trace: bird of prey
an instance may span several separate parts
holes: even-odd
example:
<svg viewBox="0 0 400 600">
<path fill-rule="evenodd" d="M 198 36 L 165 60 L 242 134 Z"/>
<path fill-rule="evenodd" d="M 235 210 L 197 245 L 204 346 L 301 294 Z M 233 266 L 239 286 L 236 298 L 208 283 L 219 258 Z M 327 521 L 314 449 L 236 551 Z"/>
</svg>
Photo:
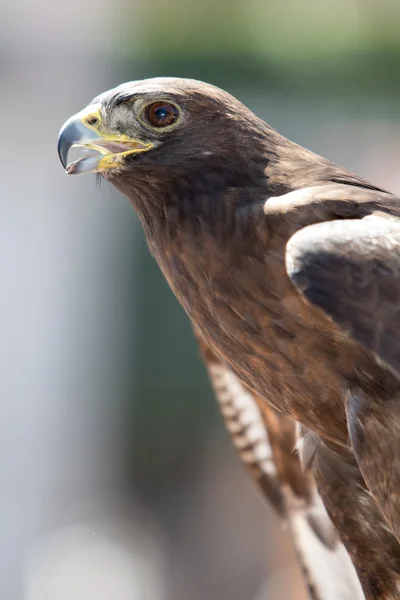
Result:
<svg viewBox="0 0 400 600">
<path fill-rule="evenodd" d="M 95 98 L 86 108 L 68 120 L 60 131 L 58 146 L 61 161 L 69 174 L 97 172 L 127 196 L 139 215 L 150 248 L 171 287 L 193 323 L 204 345 L 257 399 L 300 424 L 301 454 L 305 468 L 312 470 L 322 500 L 353 561 L 367 599 L 391 600 L 400 598 L 400 199 L 283 137 L 231 95 L 211 85 L 192 80 L 159 78 L 124 84 Z M 68 152 L 74 144 L 95 151 L 68 165 Z"/>
</svg>

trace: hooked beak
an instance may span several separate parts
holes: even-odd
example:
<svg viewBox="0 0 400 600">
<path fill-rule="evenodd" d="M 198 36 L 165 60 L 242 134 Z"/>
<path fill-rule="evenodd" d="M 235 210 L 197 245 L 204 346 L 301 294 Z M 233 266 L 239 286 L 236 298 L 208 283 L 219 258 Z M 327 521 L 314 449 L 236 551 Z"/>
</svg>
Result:
<svg viewBox="0 0 400 600">
<path fill-rule="evenodd" d="M 154 143 L 131 138 L 124 134 L 113 134 L 105 132 L 102 126 L 102 119 L 99 107 L 90 106 L 69 119 L 68 119 L 59 132 L 58 143 L 58 152 L 60 160 L 67 174 L 101 173 L 109 169 L 122 166 L 126 156 L 147 151 L 155 147 Z M 97 151 L 97 155 L 87 155 L 73 162 L 68 164 L 68 157 L 70 149 L 77 146 L 82 147 L 87 151 L 92 150 Z"/>
</svg>

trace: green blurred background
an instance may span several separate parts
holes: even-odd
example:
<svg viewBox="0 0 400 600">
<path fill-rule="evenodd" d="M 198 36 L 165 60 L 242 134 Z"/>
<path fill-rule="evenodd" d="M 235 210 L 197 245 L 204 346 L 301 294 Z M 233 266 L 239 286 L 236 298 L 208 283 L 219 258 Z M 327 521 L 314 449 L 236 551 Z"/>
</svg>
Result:
<svg viewBox="0 0 400 600">
<path fill-rule="evenodd" d="M 400 192 L 400 111 L 399 107 L 400 5 L 394 0 L 288 0 L 281 2 L 250 0 L 191 1 L 169 0 L 111 2 L 90 0 L 55 3 L 48 0 L 4 2 L 0 2 L 2 146 L 0 270 L 3 293 L 0 306 L 2 323 L 0 429 L 2 448 L 0 463 L 1 483 L 0 597 L 12 600 L 205 600 L 261 600 L 302 599 L 304 595 L 285 532 L 248 482 L 225 433 L 185 315 L 173 297 L 146 248 L 140 225 L 127 201 L 106 184 L 96 185 L 95 177 L 66 178 L 56 155 L 56 136 L 62 123 L 99 93 L 124 81 L 156 76 L 181 76 L 201 79 L 227 89 L 285 135 L 393 191 Z"/>
</svg>

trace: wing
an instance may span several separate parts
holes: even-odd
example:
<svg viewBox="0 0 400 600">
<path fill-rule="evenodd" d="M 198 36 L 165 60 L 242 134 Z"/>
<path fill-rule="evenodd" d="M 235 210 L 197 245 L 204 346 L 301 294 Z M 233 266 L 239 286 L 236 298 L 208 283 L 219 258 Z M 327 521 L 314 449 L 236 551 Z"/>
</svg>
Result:
<svg viewBox="0 0 400 600">
<path fill-rule="evenodd" d="M 303 470 L 296 450 L 297 436 L 296 424 L 289 418 L 279 415 L 263 401 L 252 394 L 206 345 L 200 335 L 196 332 L 204 360 L 227 428 L 242 461 L 268 501 L 287 524 L 302 574 L 311 600 L 361 600 L 363 596 L 353 566 L 345 549 L 341 543 L 320 499 L 311 475 Z"/>
<path fill-rule="evenodd" d="M 332 221 L 309 226 L 297 232 L 287 243 L 286 265 L 289 276 L 308 301 L 321 309 L 351 338 L 360 344 L 375 357 L 375 361 L 389 370 L 396 379 L 388 374 L 381 384 L 382 391 L 375 386 L 375 390 L 367 395 L 354 384 L 349 391 L 347 407 L 347 417 L 349 432 L 354 452 L 365 480 L 398 540 L 400 536 L 400 388 L 395 379 L 400 380 L 400 220 L 382 215 L 372 215 L 362 219 Z"/>
<path fill-rule="evenodd" d="M 292 280 L 310 302 L 323 310 L 353 338 L 366 349 L 373 352 L 378 361 L 382 361 L 400 379 L 400 220 L 376 216 L 371 216 L 363 219 L 333 221 L 314 225 L 302 229 L 288 241 L 286 259 L 287 270 Z"/>
</svg>

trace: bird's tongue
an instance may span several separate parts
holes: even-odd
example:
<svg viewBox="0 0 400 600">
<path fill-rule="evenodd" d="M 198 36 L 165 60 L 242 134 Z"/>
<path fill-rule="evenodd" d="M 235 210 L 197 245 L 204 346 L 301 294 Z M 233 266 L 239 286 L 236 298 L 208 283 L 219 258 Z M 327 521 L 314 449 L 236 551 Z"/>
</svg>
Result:
<svg viewBox="0 0 400 600">
<path fill-rule="evenodd" d="M 111 154 L 118 154 L 124 152 L 130 148 L 132 144 L 128 142 L 113 140 L 96 140 L 96 142 L 85 145 L 76 144 L 75 148 L 80 150 L 80 154 L 83 148 L 84 155 L 68 164 L 66 170 L 67 174 L 86 174 L 94 171 L 102 157 Z"/>
<path fill-rule="evenodd" d="M 74 161 L 69 164 L 66 169 L 66 174 L 83 174 L 90 173 L 95 171 L 101 159 L 108 156 L 121 155 L 130 151 L 146 151 L 151 144 L 147 144 L 138 140 L 104 140 L 100 139 L 93 142 L 82 144 L 76 144 L 73 146 L 84 150 L 85 155 Z"/>
<path fill-rule="evenodd" d="M 90 148 L 94 149 L 98 149 L 103 154 L 117 154 L 132 149 L 136 145 L 140 145 L 136 142 L 130 141 L 108 140 L 96 140 L 96 142 L 91 144 Z"/>
</svg>

